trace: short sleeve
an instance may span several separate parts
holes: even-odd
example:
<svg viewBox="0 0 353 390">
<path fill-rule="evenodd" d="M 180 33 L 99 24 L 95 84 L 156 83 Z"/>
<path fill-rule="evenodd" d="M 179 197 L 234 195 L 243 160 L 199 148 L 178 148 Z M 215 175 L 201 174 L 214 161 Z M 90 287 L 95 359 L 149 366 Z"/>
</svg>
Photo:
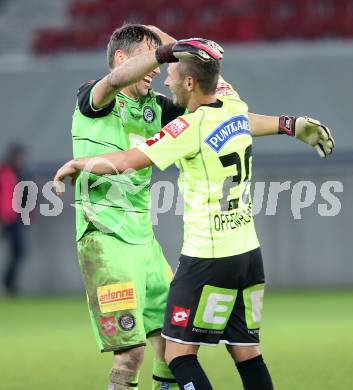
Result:
<svg viewBox="0 0 353 390">
<path fill-rule="evenodd" d="M 92 92 L 95 86 L 100 80 L 92 80 L 83 84 L 79 89 L 77 95 L 77 102 L 81 113 L 87 117 L 92 118 L 99 118 L 104 117 L 108 115 L 113 111 L 115 104 L 115 99 L 107 105 L 103 107 L 98 109 L 93 106 L 92 99 Z"/>
<path fill-rule="evenodd" d="M 200 148 L 199 135 L 199 127 L 201 119 L 198 115 L 185 115 L 178 118 L 168 124 L 156 135 L 137 147 L 158 167 L 163 170 L 177 161 L 183 158 L 192 158 L 198 153 Z"/>
</svg>

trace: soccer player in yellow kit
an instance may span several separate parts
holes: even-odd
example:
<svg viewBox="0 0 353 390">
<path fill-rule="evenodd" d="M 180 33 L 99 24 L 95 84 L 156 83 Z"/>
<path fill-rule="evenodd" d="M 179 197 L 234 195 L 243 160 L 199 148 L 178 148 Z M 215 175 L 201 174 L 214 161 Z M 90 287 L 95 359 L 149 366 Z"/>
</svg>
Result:
<svg viewBox="0 0 353 390">
<path fill-rule="evenodd" d="M 55 179 L 58 186 L 66 175 L 74 176 L 88 165 L 94 174 L 113 174 L 130 168 L 139 169 L 154 164 L 163 169 L 176 162 L 180 170 L 179 184 L 185 200 L 184 231 L 184 243 L 178 269 L 171 285 L 162 335 L 167 339 L 166 359 L 175 376 L 180 388 L 188 390 L 206 390 L 212 388 L 196 357 L 199 345 L 225 343 L 238 368 L 245 389 L 272 389 L 272 382 L 259 348 L 259 328 L 261 317 L 264 282 L 263 264 L 253 221 L 249 185 L 251 178 L 251 148 L 252 140 L 246 104 L 235 95 L 215 96 L 219 74 L 219 52 L 215 49 L 206 51 L 209 57 L 200 59 L 194 52 L 192 57 L 169 66 L 166 84 L 173 93 L 175 102 L 187 108 L 188 113 L 179 117 L 164 127 L 159 134 L 137 147 L 128 151 L 101 155 L 94 166 L 95 158 L 85 158 L 68 162 L 58 172 Z M 316 144 L 326 153 L 330 153 L 333 147 L 333 140 L 328 130 L 316 121 L 301 128 L 293 118 L 287 117 L 284 124 L 289 129 L 299 130 L 317 140 Z"/>
</svg>

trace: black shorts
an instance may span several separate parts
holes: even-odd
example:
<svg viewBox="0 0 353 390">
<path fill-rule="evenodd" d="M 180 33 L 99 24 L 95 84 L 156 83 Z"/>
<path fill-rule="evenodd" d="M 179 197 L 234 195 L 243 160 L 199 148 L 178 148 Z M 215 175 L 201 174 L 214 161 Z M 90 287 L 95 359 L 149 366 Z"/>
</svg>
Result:
<svg viewBox="0 0 353 390">
<path fill-rule="evenodd" d="M 162 336 L 167 339 L 186 344 L 217 344 L 221 342 L 233 345 L 257 345 L 259 341 L 259 330 L 261 319 L 264 290 L 264 272 L 260 247 L 244 254 L 228 257 L 213 259 L 195 258 L 181 255 L 178 268 L 170 288 L 167 305 Z"/>
</svg>

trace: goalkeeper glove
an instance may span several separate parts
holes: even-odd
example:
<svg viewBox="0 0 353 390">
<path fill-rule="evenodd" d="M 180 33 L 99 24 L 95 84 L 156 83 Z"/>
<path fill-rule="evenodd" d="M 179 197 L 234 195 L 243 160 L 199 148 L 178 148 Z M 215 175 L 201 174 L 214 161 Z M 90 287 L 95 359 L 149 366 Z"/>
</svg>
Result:
<svg viewBox="0 0 353 390">
<path fill-rule="evenodd" d="M 192 38 L 190 39 L 180 40 L 175 43 L 170 44 L 161 46 L 156 49 L 156 56 L 157 62 L 161 64 L 166 63 L 178 62 L 180 60 L 192 58 L 197 58 L 203 61 L 219 60 L 222 59 L 224 50 L 220 45 L 213 41 L 200 38 Z"/>
<path fill-rule="evenodd" d="M 281 115 L 279 118 L 279 134 L 286 134 L 294 137 L 315 148 L 320 157 L 324 158 L 328 155 L 332 153 L 335 143 L 329 129 L 317 120 L 306 116 L 297 118 L 292 116 Z"/>
</svg>

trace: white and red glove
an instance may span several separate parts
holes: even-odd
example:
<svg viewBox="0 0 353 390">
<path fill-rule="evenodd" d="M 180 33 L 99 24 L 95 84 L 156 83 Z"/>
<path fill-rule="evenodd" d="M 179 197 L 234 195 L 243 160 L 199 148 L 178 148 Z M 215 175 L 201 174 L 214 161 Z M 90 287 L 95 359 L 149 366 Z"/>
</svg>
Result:
<svg viewBox="0 0 353 390">
<path fill-rule="evenodd" d="M 156 49 L 156 58 L 159 64 L 177 62 L 180 60 L 191 58 L 197 58 L 205 62 L 213 60 L 221 60 L 223 57 L 223 53 L 224 51 L 222 47 L 213 41 L 201 38 L 193 38 L 176 41 L 177 42 L 166 45 L 162 45 Z"/>
<path fill-rule="evenodd" d="M 332 153 L 335 143 L 330 131 L 329 128 L 322 124 L 317 120 L 306 116 L 300 117 L 281 115 L 279 118 L 279 134 L 287 134 L 288 136 L 292 136 L 315 148 L 320 157 L 324 158 L 328 155 Z"/>
</svg>

